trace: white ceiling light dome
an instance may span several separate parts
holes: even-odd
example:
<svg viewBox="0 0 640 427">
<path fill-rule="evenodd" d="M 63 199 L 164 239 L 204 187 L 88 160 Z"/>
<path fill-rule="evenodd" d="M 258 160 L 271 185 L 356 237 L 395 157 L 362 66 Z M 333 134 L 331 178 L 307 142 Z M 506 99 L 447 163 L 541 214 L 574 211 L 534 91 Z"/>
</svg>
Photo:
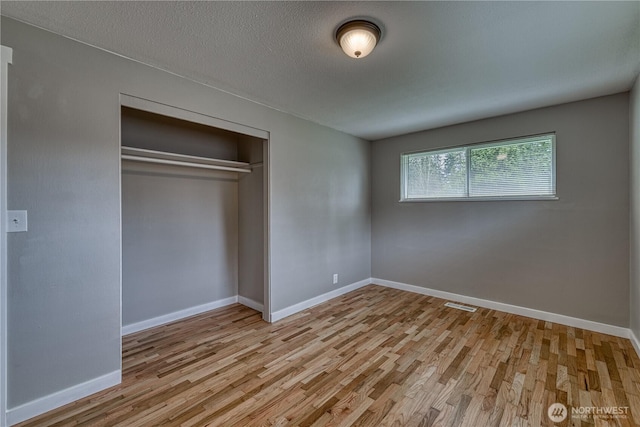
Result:
<svg viewBox="0 0 640 427">
<path fill-rule="evenodd" d="M 340 26 L 336 32 L 336 40 L 346 54 L 353 58 L 363 58 L 371 53 L 379 41 L 381 36 L 381 31 L 378 26 L 368 21 L 362 20 L 352 20 Z"/>
</svg>

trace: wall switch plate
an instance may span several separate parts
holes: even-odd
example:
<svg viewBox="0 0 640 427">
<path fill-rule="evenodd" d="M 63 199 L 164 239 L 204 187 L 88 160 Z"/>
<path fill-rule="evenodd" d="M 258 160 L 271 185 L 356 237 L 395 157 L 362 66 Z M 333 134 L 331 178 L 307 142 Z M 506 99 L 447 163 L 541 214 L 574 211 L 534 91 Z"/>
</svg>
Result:
<svg viewBox="0 0 640 427">
<path fill-rule="evenodd" d="M 7 232 L 26 232 L 28 228 L 27 225 L 27 210 L 21 210 L 19 211 L 7 211 Z"/>
<path fill-rule="evenodd" d="M 333 274 L 333 284 L 337 284 L 338 282 L 338 274 Z"/>
</svg>

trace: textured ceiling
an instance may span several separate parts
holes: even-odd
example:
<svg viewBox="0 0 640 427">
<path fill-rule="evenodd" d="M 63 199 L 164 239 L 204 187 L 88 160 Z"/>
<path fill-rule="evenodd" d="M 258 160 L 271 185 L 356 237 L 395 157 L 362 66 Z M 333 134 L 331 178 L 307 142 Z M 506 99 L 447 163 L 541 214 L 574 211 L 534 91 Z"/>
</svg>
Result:
<svg viewBox="0 0 640 427">
<path fill-rule="evenodd" d="M 266 2 L 30 2 L 1 1 L 0 13 L 184 76 L 289 113 L 370 140 L 472 120 L 629 90 L 640 69 L 640 2 Z M 336 28 L 347 19 L 367 16 L 383 27 L 383 37 L 377 49 L 365 59 L 353 60 L 342 53 L 332 37 Z"/>
</svg>

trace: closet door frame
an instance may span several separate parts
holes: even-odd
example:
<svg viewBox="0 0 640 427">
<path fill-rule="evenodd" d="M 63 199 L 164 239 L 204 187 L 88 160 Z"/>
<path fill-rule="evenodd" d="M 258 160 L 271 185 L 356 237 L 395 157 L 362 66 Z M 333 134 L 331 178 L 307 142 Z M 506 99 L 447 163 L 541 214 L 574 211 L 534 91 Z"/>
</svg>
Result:
<svg viewBox="0 0 640 427">
<path fill-rule="evenodd" d="M 270 133 L 267 131 L 180 108 L 131 95 L 120 93 L 120 107 L 126 107 L 200 124 L 241 134 L 263 140 L 263 193 L 264 263 L 264 274 L 263 285 L 264 291 L 262 317 L 266 322 L 271 322 L 270 237 L 270 214 L 271 210 L 269 189 L 270 177 Z M 120 256 L 120 285 L 122 297 L 122 243 L 121 241 Z M 122 236 L 122 207 L 121 205 L 120 232 Z M 122 183 L 120 183 L 120 200 L 122 200 Z M 122 329 L 122 309 L 121 311 L 121 331 Z M 122 307 L 122 300 L 120 306 Z"/>
<path fill-rule="evenodd" d="M 7 138 L 8 82 L 8 67 L 12 62 L 12 49 L 5 46 L 0 46 L 0 171 L 0 426 L 6 425 L 7 398 L 7 306 L 8 287 L 7 264 L 7 231 L 6 227 L 7 213 L 7 167 L 8 163 L 7 154 Z"/>
</svg>

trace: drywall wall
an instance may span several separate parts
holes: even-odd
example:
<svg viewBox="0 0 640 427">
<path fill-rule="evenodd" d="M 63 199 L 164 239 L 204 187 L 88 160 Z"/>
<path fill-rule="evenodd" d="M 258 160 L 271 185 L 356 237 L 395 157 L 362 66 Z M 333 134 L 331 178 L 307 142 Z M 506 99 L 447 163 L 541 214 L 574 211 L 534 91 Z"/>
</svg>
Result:
<svg viewBox="0 0 640 427">
<path fill-rule="evenodd" d="M 122 165 L 122 325 L 126 326 L 237 295 L 238 263 L 238 173 L 126 161 Z M 121 127 L 121 144 L 125 146 L 230 160 L 237 160 L 238 134 L 194 123 L 129 108 L 122 108 Z"/>
<path fill-rule="evenodd" d="M 210 171 L 197 169 L 123 161 L 122 172 L 122 322 L 125 326 L 237 295 L 238 263 L 238 185 L 236 173 Z"/>
<path fill-rule="evenodd" d="M 372 198 L 372 273 L 374 277 L 625 327 L 629 325 L 629 149 L 629 128 L 628 93 L 610 96 L 442 128 L 374 142 L 372 148 L 373 191 Z M 484 201 L 400 203 L 400 155 L 404 152 L 482 142 L 556 131 L 557 155 L 557 201 Z"/>
<path fill-rule="evenodd" d="M 264 300 L 264 175 L 265 169 L 263 161 L 264 140 L 252 137 L 244 136 L 239 139 L 238 152 L 238 160 L 247 162 L 253 165 L 252 173 L 238 176 L 239 229 L 238 274 L 238 295 L 263 305 Z"/>
<path fill-rule="evenodd" d="M 238 150 L 238 140 L 239 134 L 229 131 L 148 112 L 122 106 L 121 133 L 123 146 L 129 146 L 137 148 L 173 152 L 182 154 L 226 160 L 237 160 Z"/>
<path fill-rule="evenodd" d="M 630 227 L 630 328 L 636 338 L 640 338 L 640 75 L 639 75 L 630 93 L 629 111 L 630 125 Z"/>
<path fill-rule="evenodd" d="M 30 231 L 9 236 L 9 321 L 8 388 L 9 410 L 120 369 L 120 93 L 128 94 L 269 132 L 269 211 L 271 306 L 275 311 L 370 276 L 370 146 L 368 142 L 189 81 L 185 79 L 9 19 L 2 16 L 1 41 L 15 50 L 9 87 L 9 209 L 28 209 Z M 331 285 L 332 273 L 340 273 L 340 285 Z"/>
</svg>

